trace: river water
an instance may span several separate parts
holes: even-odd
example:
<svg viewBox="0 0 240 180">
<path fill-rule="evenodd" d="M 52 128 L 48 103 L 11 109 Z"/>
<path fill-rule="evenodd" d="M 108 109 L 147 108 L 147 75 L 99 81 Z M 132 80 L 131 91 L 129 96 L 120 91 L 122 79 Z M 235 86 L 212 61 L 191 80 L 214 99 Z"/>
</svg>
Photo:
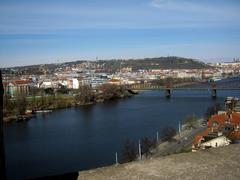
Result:
<svg viewBox="0 0 240 180">
<path fill-rule="evenodd" d="M 217 99 L 211 99 L 211 92 L 205 90 L 199 91 L 174 90 L 171 99 L 164 98 L 164 91 L 145 91 L 133 97 L 125 99 L 111 101 L 88 106 L 57 110 L 51 113 L 38 115 L 29 121 L 20 123 L 5 124 L 4 130 L 8 179 L 22 179 L 59 174 L 113 164 L 115 160 L 115 152 L 121 153 L 122 146 L 125 139 L 129 138 L 137 142 L 139 138 L 147 136 L 150 137 L 155 137 L 157 131 L 161 132 L 161 129 L 168 126 L 178 127 L 178 121 L 183 121 L 186 116 L 194 114 L 201 118 L 208 107 L 217 103 L 223 104 L 225 96 L 233 96 L 240 97 L 240 91 L 218 91 L 218 95 Z"/>
</svg>

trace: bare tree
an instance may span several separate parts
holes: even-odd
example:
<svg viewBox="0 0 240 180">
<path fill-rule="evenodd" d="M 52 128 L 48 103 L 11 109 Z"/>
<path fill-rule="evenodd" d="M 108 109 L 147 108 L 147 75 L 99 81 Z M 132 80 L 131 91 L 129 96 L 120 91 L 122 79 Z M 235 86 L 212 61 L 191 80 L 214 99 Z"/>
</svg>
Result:
<svg viewBox="0 0 240 180">
<path fill-rule="evenodd" d="M 3 116 L 7 117 L 7 116 L 11 115 L 14 111 L 15 107 L 14 102 L 12 101 L 10 96 L 6 94 L 5 94 L 3 98 Z"/>
<path fill-rule="evenodd" d="M 125 162 L 129 162 L 134 161 L 137 157 L 137 148 L 134 142 L 129 139 L 128 139 L 124 141 L 122 153 L 123 157 L 123 160 L 124 164 Z"/>
<path fill-rule="evenodd" d="M 205 113 L 205 119 L 209 119 L 212 115 L 217 114 L 217 112 L 223 109 L 220 104 L 215 104 L 215 105 L 208 107 Z"/>
<path fill-rule="evenodd" d="M 100 86 L 100 90 L 103 91 L 104 97 L 104 99 L 109 100 L 109 99 L 113 99 L 117 97 L 118 97 L 119 91 L 119 89 L 120 87 L 116 85 L 108 84 L 102 84 L 104 85 Z"/>
<path fill-rule="evenodd" d="M 161 133 L 161 137 L 163 141 L 172 141 L 174 136 L 176 135 L 176 129 L 172 127 L 165 127 L 162 131 Z"/>
<path fill-rule="evenodd" d="M 75 97 L 75 100 L 77 104 L 83 104 L 91 102 L 94 100 L 94 97 L 92 88 L 89 86 L 81 86 L 79 89 L 79 95 L 78 93 Z"/>
<path fill-rule="evenodd" d="M 27 101 L 25 95 L 18 95 L 16 99 L 16 105 L 18 112 L 19 115 L 24 115 L 26 111 L 27 107 Z"/>
<path fill-rule="evenodd" d="M 151 139 L 147 137 L 145 137 L 141 139 L 141 146 L 142 154 L 145 154 L 147 157 L 149 154 L 151 149 L 155 147 L 156 147 L 156 141 L 155 139 Z"/>
</svg>

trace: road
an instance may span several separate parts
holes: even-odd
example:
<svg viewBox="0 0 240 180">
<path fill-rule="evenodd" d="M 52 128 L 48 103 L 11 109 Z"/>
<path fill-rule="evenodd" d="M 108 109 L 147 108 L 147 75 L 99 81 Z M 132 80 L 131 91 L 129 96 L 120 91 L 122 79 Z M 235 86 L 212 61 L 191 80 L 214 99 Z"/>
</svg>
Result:
<svg viewBox="0 0 240 180">
<path fill-rule="evenodd" d="M 157 150 L 154 150 L 151 156 L 152 157 L 158 157 L 172 154 L 182 151 L 180 150 L 191 148 L 192 143 L 196 135 L 200 134 L 206 130 L 207 128 L 206 126 L 202 126 L 200 122 L 198 126 L 196 129 L 188 130 L 186 130 L 182 131 L 180 135 L 178 133 L 174 138 L 174 140 L 170 142 L 166 142 L 160 143 L 156 149 Z M 203 119 L 199 120 L 200 121 Z"/>
</svg>

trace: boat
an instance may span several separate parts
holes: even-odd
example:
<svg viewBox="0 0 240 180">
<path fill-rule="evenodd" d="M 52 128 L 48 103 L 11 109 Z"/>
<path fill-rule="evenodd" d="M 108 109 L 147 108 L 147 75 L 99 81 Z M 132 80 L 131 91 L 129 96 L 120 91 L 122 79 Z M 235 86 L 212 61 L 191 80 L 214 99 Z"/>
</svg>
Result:
<svg viewBox="0 0 240 180">
<path fill-rule="evenodd" d="M 128 89 L 128 91 L 129 93 L 135 95 L 139 93 L 136 91 L 134 91 L 130 89 Z"/>
<path fill-rule="evenodd" d="M 48 113 L 53 111 L 51 110 L 39 110 L 35 111 L 35 113 Z"/>
</svg>

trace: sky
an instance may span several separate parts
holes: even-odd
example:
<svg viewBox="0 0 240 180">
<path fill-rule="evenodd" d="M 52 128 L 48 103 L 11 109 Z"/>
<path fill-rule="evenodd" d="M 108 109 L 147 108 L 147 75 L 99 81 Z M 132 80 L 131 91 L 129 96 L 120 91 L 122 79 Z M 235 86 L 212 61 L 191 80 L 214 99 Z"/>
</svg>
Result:
<svg viewBox="0 0 240 180">
<path fill-rule="evenodd" d="M 115 59 L 142 58 L 148 57 L 175 56 L 194 58 L 207 62 L 212 62 L 229 60 L 240 57 L 240 0 L 234 0 L 137 0 L 24 0 L 0 0 L 0 67 L 7 67 L 25 65 L 51 63 L 57 63 L 78 60 Z"/>
</svg>

